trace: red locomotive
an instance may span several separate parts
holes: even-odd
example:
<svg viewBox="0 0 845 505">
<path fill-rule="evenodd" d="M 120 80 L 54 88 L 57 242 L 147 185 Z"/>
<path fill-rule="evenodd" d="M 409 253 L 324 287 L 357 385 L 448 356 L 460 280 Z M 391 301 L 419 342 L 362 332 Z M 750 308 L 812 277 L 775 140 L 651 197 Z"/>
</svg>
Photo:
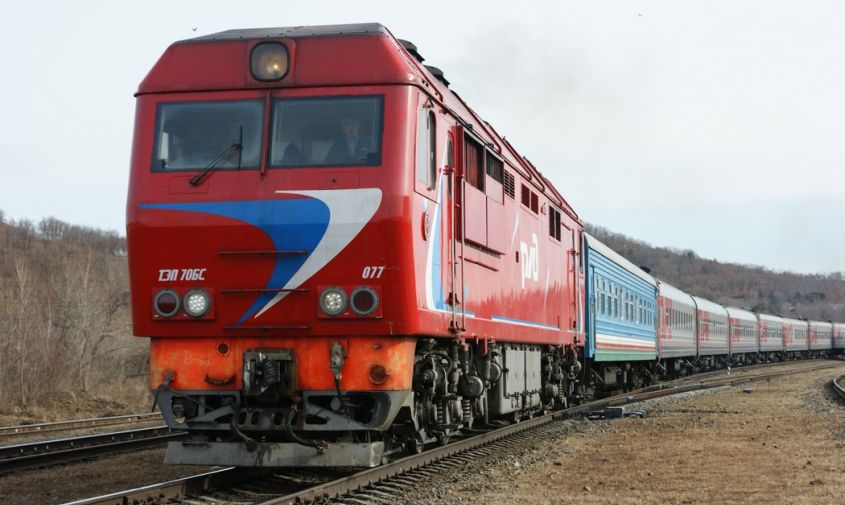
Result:
<svg viewBox="0 0 845 505">
<path fill-rule="evenodd" d="M 170 427 L 190 430 L 192 439 L 169 445 L 167 462 L 251 466 L 374 466 L 387 455 L 445 441 L 458 429 L 505 416 L 516 418 L 566 403 L 574 397 L 585 313 L 581 221 L 564 199 L 538 171 L 455 94 L 439 69 L 425 66 L 416 48 L 377 24 L 230 31 L 174 43 L 139 85 L 127 214 L 134 334 L 151 338 L 151 383 L 160 409 Z"/>
</svg>

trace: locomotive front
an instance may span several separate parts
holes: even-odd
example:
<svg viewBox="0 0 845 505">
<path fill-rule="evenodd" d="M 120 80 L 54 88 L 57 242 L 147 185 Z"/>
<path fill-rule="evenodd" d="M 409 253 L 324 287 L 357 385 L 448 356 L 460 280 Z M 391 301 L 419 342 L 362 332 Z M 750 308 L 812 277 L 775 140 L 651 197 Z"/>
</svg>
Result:
<svg viewBox="0 0 845 505">
<path fill-rule="evenodd" d="M 151 385 L 168 426 L 191 431 L 190 441 L 170 443 L 167 463 L 286 466 L 375 466 L 386 452 L 382 434 L 408 411 L 416 347 L 413 288 L 415 281 L 406 192 L 414 176 L 399 168 L 413 162 L 413 120 L 408 120 L 414 77 L 394 40 L 378 25 L 301 30 L 239 30 L 177 43 L 168 49 L 139 87 L 127 214 L 134 334 L 151 338 Z"/>
</svg>

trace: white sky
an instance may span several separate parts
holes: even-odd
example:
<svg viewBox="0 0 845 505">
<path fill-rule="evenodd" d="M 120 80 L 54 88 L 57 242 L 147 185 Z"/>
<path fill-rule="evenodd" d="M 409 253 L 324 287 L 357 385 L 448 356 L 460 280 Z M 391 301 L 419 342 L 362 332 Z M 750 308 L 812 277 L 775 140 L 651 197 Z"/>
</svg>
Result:
<svg viewBox="0 0 845 505">
<path fill-rule="evenodd" d="M 48 217 L 123 232 L 129 154 L 137 84 L 168 45 L 176 40 L 233 28 L 379 21 L 397 36 L 415 42 L 428 63 L 442 68 L 456 90 L 549 177 L 585 220 L 651 243 L 692 249 L 704 257 L 804 272 L 845 271 L 845 96 L 845 1 L 667 1 L 425 2 L 425 8 L 410 2 L 224 2 L 220 1 L 74 2 L 0 2 L 0 111 L 0 208 L 12 219 Z"/>
</svg>

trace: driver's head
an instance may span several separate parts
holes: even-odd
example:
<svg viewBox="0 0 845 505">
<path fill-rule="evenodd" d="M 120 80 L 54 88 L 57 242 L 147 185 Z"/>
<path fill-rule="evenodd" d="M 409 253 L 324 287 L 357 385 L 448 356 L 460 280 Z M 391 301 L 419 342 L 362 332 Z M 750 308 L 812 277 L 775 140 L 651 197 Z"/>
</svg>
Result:
<svg viewBox="0 0 845 505">
<path fill-rule="evenodd" d="M 352 116 L 344 116 L 341 120 L 341 128 L 346 138 L 357 138 L 359 133 L 360 123 L 358 119 Z"/>
</svg>

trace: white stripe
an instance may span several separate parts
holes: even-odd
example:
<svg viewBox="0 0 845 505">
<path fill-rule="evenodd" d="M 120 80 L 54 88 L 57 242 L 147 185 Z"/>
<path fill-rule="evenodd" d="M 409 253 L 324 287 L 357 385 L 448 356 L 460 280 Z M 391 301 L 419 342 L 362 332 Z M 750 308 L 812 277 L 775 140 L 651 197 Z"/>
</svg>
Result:
<svg viewBox="0 0 845 505">
<path fill-rule="evenodd" d="M 360 189 L 327 190 L 274 191 L 278 194 L 293 194 L 306 196 L 320 200 L 329 208 L 329 223 L 321 240 L 300 268 L 285 285 L 282 289 L 294 289 L 298 287 L 321 269 L 347 246 L 360 232 L 376 212 L 382 199 L 382 191 L 378 188 L 364 188 Z M 288 292 L 279 292 L 253 316 L 257 318 L 287 296 Z"/>
</svg>

